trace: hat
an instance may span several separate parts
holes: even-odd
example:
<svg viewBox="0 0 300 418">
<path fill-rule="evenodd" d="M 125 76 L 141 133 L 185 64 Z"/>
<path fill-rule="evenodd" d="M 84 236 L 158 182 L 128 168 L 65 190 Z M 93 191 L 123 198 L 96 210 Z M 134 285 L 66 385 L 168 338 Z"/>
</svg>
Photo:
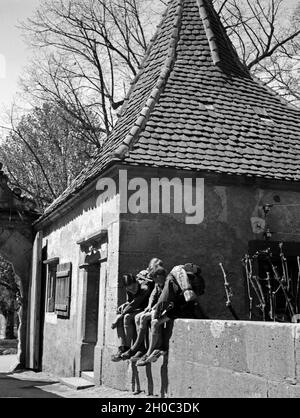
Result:
<svg viewBox="0 0 300 418">
<path fill-rule="evenodd" d="M 191 263 L 186 263 L 183 267 L 187 274 L 197 275 L 201 274 L 201 269 L 198 265 Z"/>
</svg>

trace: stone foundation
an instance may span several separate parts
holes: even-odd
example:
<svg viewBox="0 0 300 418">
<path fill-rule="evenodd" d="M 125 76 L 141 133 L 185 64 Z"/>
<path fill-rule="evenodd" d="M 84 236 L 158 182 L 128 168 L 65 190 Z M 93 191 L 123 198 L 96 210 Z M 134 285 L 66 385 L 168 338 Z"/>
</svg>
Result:
<svg viewBox="0 0 300 418">
<path fill-rule="evenodd" d="M 217 397 L 222 398 L 255 398 L 300 397 L 300 327 L 296 324 L 287 324 L 241 321 L 189 320 L 180 319 L 175 321 L 170 344 L 169 355 L 146 367 L 133 367 L 129 361 L 111 364 L 111 375 L 105 379 L 103 383 L 119 389 L 135 390 L 137 386 L 135 382 L 139 382 L 139 387 L 147 394 L 151 393 L 160 397 L 203 398 Z"/>
</svg>

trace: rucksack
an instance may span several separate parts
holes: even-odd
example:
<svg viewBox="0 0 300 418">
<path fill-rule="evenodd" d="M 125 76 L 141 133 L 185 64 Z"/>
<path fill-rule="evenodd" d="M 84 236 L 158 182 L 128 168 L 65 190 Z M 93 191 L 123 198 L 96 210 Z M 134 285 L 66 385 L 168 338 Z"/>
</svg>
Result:
<svg viewBox="0 0 300 418">
<path fill-rule="evenodd" d="M 203 278 L 200 273 L 201 273 L 200 267 L 195 264 L 189 263 L 188 264 L 176 266 L 172 269 L 171 273 L 175 278 L 182 291 L 185 292 L 189 290 L 194 292 L 196 296 L 200 296 L 204 294 L 205 288 L 205 283 Z M 186 274 L 189 272 L 193 273 L 193 276 Z"/>
</svg>

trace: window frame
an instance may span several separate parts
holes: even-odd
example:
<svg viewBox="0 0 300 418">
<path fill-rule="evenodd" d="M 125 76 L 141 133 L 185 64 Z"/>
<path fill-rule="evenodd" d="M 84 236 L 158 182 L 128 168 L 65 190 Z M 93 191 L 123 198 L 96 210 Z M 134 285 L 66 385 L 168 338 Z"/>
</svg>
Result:
<svg viewBox="0 0 300 418">
<path fill-rule="evenodd" d="M 55 312 L 55 305 L 56 283 L 56 279 L 57 267 L 59 263 L 59 258 L 57 257 L 53 257 L 55 258 L 48 259 L 42 262 L 46 265 L 47 269 L 46 276 L 46 284 L 45 307 L 45 312 L 47 313 L 54 314 Z"/>
</svg>

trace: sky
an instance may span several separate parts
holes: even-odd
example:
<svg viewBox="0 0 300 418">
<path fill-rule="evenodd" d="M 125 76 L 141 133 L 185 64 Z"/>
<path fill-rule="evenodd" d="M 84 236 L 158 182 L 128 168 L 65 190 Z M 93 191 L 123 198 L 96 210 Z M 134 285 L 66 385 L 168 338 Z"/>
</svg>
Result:
<svg viewBox="0 0 300 418">
<path fill-rule="evenodd" d="M 16 27 L 19 21 L 24 19 L 32 15 L 40 0 L 0 0 L 0 111 L 5 107 L 9 108 L 18 89 L 18 79 L 21 75 L 22 71 L 30 56 L 30 51 L 26 46 L 23 40 L 20 29 Z"/>
<path fill-rule="evenodd" d="M 18 79 L 22 74 L 22 72 L 30 57 L 31 53 L 22 38 L 21 30 L 17 28 L 18 22 L 32 15 L 40 0 L 0 0 L 0 112 L 6 108 L 10 108 L 14 98 L 17 94 L 18 88 Z M 300 2 L 300 0 L 285 0 L 289 6 L 294 6 Z"/>
</svg>

